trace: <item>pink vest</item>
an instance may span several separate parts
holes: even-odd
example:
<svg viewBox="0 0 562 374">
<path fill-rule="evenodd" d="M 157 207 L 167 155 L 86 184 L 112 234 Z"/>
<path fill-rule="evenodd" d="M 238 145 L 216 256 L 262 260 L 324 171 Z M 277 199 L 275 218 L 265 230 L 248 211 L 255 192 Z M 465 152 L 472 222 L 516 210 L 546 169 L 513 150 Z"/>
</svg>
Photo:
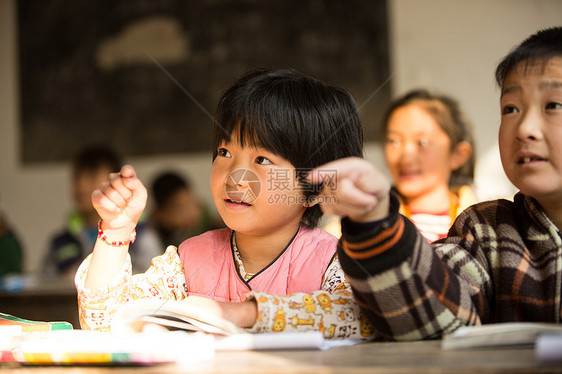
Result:
<svg viewBox="0 0 562 374">
<path fill-rule="evenodd" d="M 269 292 L 280 295 L 286 295 L 298 292 L 309 293 L 320 289 L 324 274 L 335 255 L 337 244 L 337 238 L 318 228 L 312 229 L 301 226 L 297 234 L 285 249 L 276 259 L 247 282 L 242 279 L 237 270 L 231 245 L 232 230 L 228 229 L 213 230 L 187 240 L 180 245 L 178 252 L 184 269 L 188 294 L 207 296 L 217 301 L 234 302 L 244 301 L 247 293 L 252 290 Z"/>
</svg>

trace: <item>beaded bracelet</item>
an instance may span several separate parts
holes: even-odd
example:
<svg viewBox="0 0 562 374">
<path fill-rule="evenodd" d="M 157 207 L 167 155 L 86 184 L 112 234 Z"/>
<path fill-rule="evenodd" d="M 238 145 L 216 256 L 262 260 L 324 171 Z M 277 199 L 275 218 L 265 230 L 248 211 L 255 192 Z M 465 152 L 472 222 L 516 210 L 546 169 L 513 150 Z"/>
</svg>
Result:
<svg viewBox="0 0 562 374">
<path fill-rule="evenodd" d="M 118 247 L 128 245 L 134 243 L 136 239 L 136 230 L 134 230 L 131 234 L 129 238 L 129 240 L 123 241 L 109 241 L 108 237 L 105 235 L 103 230 L 102 229 L 102 220 L 100 219 L 98 223 L 98 238 L 107 244 L 111 246 Z"/>
</svg>

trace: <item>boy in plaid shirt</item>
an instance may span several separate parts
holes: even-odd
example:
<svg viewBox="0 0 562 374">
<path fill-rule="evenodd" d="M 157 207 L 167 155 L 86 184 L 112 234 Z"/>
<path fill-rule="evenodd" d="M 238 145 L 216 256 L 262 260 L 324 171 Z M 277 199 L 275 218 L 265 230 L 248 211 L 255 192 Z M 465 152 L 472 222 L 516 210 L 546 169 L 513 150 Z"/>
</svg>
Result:
<svg viewBox="0 0 562 374">
<path fill-rule="evenodd" d="M 509 179 L 519 190 L 512 202 L 504 199 L 479 203 L 468 208 L 458 217 L 446 238 L 431 245 L 408 219 L 398 213 L 398 200 L 390 192 L 390 184 L 381 172 L 362 159 L 348 158 L 326 164 L 311 173 L 308 179 L 314 183 L 321 182 L 322 173 L 333 172 L 336 179 L 324 186 L 324 193 L 337 198 L 337 204 L 323 205 L 324 213 L 342 215 L 342 237 L 338 251 L 340 262 L 349 279 L 362 310 L 383 337 L 394 340 L 414 340 L 440 337 L 463 326 L 498 322 L 533 321 L 560 323 L 562 303 L 562 240 L 560 232 L 562 225 L 562 26 L 538 31 L 518 46 L 497 66 L 496 78 L 501 90 L 501 122 L 499 132 L 499 143 L 502 165 Z"/>
</svg>

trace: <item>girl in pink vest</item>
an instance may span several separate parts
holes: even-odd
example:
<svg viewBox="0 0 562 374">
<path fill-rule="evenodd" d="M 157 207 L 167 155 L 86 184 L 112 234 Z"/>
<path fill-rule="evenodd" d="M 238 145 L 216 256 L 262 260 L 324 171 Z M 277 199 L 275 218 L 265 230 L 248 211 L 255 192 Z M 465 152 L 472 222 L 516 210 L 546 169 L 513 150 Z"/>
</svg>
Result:
<svg viewBox="0 0 562 374">
<path fill-rule="evenodd" d="M 92 254 L 83 262 L 76 276 L 82 329 L 108 330 L 111 317 L 120 306 L 130 300 L 144 298 L 173 299 L 197 304 L 251 332 L 268 332 L 321 331 L 326 338 L 370 338 L 373 333 L 362 317 L 336 255 L 337 239 L 316 227 L 321 214 L 318 193 L 324 184 L 337 189 L 331 182 L 334 176 L 327 173 L 322 183 L 313 186 L 304 180 L 311 169 L 336 159 L 352 156 L 362 157 L 363 134 L 358 111 L 351 96 L 341 88 L 332 87 L 293 71 L 277 70 L 256 70 L 246 74 L 224 93 L 219 103 L 213 125 L 213 163 L 211 171 L 211 192 L 218 211 L 228 228 L 211 231 L 183 242 L 178 249 L 170 245 L 164 254 L 153 259 L 151 267 L 143 274 L 132 275 L 128 246 L 134 239 L 135 226 L 146 204 L 147 192 L 130 165 L 123 167 L 120 173 L 111 174 L 108 182 L 93 193 L 92 201 L 101 218 L 98 238 Z"/>
</svg>

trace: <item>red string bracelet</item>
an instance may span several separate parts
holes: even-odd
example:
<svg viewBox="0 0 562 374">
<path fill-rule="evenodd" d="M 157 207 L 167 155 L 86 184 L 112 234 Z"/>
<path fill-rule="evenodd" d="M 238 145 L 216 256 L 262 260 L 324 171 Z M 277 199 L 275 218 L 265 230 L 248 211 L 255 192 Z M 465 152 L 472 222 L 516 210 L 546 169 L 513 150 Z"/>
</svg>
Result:
<svg viewBox="0 0 562 374">
<path fill-rule="evenodd" d="M 134 230 L 131 234 L 129 238 L 129 240 L 123 241 L 110 241 L 102 229 L 102 220 L 100 219 L 98 223 L 98 238 L 107 244 L 111 246 L 118 247 L 128 245 L 134 243 L 136 239 L 136 230 Z"/>
</svg>

